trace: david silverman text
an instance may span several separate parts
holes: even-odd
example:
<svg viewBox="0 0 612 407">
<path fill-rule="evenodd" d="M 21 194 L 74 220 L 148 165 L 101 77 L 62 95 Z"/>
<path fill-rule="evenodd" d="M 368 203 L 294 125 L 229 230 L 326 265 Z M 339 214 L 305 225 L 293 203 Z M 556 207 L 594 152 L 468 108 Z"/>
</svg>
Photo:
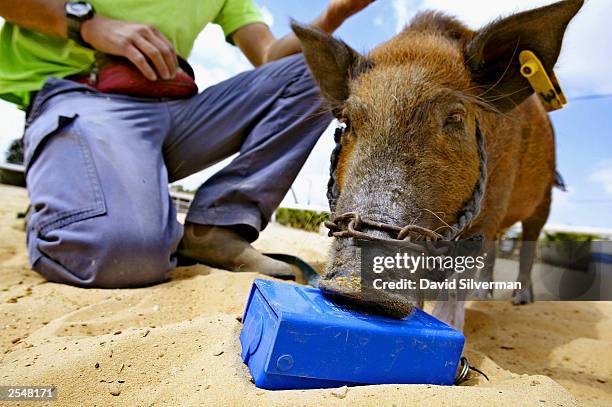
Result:
<svg viewBox="0 0 612 407">
<path fill-rule="evenodd" d="M 508 282 L 493 282 L 479 281 L 469 278 L 461 279 L 445 280 L 441 282 L 432 281 L 427 279 L 420 279 L 418 286 L 416 280 L 402 279 L 395 281 L 385 281 L 382 279 L 375 279 L 372 283 L 373 288 L 379 290 L 413 290 L 418 289 L 447 290 L 454 290 L 458 289 L 467 290 L 520 290 L 523 283 L 514 281 Z"/>
</svg>

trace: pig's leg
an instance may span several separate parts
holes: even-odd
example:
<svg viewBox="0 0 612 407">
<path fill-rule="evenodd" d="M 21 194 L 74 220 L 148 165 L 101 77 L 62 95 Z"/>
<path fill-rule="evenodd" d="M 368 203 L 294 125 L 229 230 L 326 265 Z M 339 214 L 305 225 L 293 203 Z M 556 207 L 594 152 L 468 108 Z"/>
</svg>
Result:
<svg viewBox="0 0 612 407">
<path fill-rule="evenodd" d="M 458 298 L 456 292 L 450 292 L 448 300 L 442 301 L 437 301 L 432 314 L 438 319 L 446 323 L 461 332 L 463 332 L 465 312 L 465 303 L 462 298 Z"/>
<path fill-rule="evenodd" d="M 497 241 L 492 241 L 494 242 L 489 242 L 489 246 L 487 251 L 486 268 L 486 273 L 487 280 L 484 281 L 492 282 L 494 278 L 494 271 L 496 259 L 497 251 Z M 486 299 L 493 299 L 493 289 L 487 290 L 487 294 Z"/>
<path fill-rule="evenodd" d="M 536 244 L 533 240 L 529 241 L 523 240 L 520 250 L 519 276 L 517 281 L 521 283 L 521 288 L 514 291 L 513 296 L 513 305 L 524 305 L 533 302 L 533 292 L 531 280 L 531 271 L 535 257 L 536 252 L 535 248 Z"/>
<path fill-rule="evenodd" d="M 533 291 L 531 277 L 531 273 L 536 254 L 536 247 L 539 236 L 548 218 L 550 210 L 551 198 L 549 192 L 545 198 L 536 209 L 533 215 L 522 222 L 522 242 L 520 250 L 519 275 L 517 281 L 521 283 L 521 289 L 514 290 L 513 303 L 516 305 L 521 305 L 533 302 Z"/>
<path fill-rule="evenodd" d="M 476 275 L 477 280 L 481 282 L 493 282 L 493 276 L 497 250 L 497 245 L 495 241 L 486 241 L 485 251 L 484 252 L 486 257 L 484 269 Z M 474 297 L 481 299 L 493 299 L 493 289 L 477 289 L 473 294 Z"/>
</svg>

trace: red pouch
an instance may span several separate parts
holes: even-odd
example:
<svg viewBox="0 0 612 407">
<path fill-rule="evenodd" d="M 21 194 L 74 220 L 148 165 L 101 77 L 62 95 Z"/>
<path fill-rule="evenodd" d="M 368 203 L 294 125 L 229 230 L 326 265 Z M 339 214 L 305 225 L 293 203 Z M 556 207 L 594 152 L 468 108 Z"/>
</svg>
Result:
<svg viewBox="0 0 612 407">
<path fill-rule="evenodd" d="M 115 58 L 108 58 L 101 62 L 97 63 L 97 67 L 91 75 L 85 75 L 69 78 L 78 82 L 84 83 L 104 93 L 120 94 L 138 97 L 155 98 L 166 98 L 179 99 L 192 97 L 198 93 L 198 88 L 194 78 L 193 71 L 187 62 L 179 58 L 179 68 L 174 78 L 167 80 L 160 79 L 156 81 L 149 81 L 132 63 L 125 59 Z"/>
</svg>

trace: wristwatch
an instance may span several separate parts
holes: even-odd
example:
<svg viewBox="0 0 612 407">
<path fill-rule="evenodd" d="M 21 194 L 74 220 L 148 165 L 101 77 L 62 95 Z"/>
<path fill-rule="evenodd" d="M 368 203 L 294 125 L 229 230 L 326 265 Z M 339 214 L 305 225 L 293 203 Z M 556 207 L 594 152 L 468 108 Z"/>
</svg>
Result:
<svg viewBox="0 0 612 407">
<path fill-rule="evenodd" d="M 76 42 L 80 45 L 91 48 L 91 46 L 84 41 L 81 35 L 81 27 L 82 23 L 94 17 L 95 13 L 94 7 L 90 3 L 79 1 L 75 2 L 65 2 L 65 13 L 68 30 L 68 37 Z"/>
</svg>

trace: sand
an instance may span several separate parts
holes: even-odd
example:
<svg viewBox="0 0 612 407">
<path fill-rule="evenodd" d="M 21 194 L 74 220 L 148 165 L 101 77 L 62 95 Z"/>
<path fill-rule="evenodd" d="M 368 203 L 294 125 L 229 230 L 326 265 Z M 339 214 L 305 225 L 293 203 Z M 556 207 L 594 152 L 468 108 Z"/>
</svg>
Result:
<svg viewBox="0 0 612 407">
<path fill-rule="evenodd" d="M 56 385 L 60 401 L 49 405 L 147 406 L 156 405 L 342 405 L 505 406 L 528 405 L 541 406 L 612 405 L 612 303 L 539 303 L 517 308 L 505 302 L 471 303 L 467 311 L 466 352 L 471 362 L 489 375 L 490 382 L 476 378 L 459 387 L 444 387 L 424 385 L 389 385 L 320 390 L 271 392 L 256 388 L 240 358 L 240 318 L 255 274 L 236 274 L 199 266 L 174 270 L 169 282 L 149 288 L 121 290 L 88 290 L 49 283 L 28 268 L 21 220 L 16 219 L 16 213 L 26 208 L 27 198 L 24 190 L 0 186 L 0 385 Z M 327 237 L 272 225 L 263 235 L 257 246 L 269 251 L 295 253 L 312 262 L 323 263 L 328 243 Z"/>
</svg>

